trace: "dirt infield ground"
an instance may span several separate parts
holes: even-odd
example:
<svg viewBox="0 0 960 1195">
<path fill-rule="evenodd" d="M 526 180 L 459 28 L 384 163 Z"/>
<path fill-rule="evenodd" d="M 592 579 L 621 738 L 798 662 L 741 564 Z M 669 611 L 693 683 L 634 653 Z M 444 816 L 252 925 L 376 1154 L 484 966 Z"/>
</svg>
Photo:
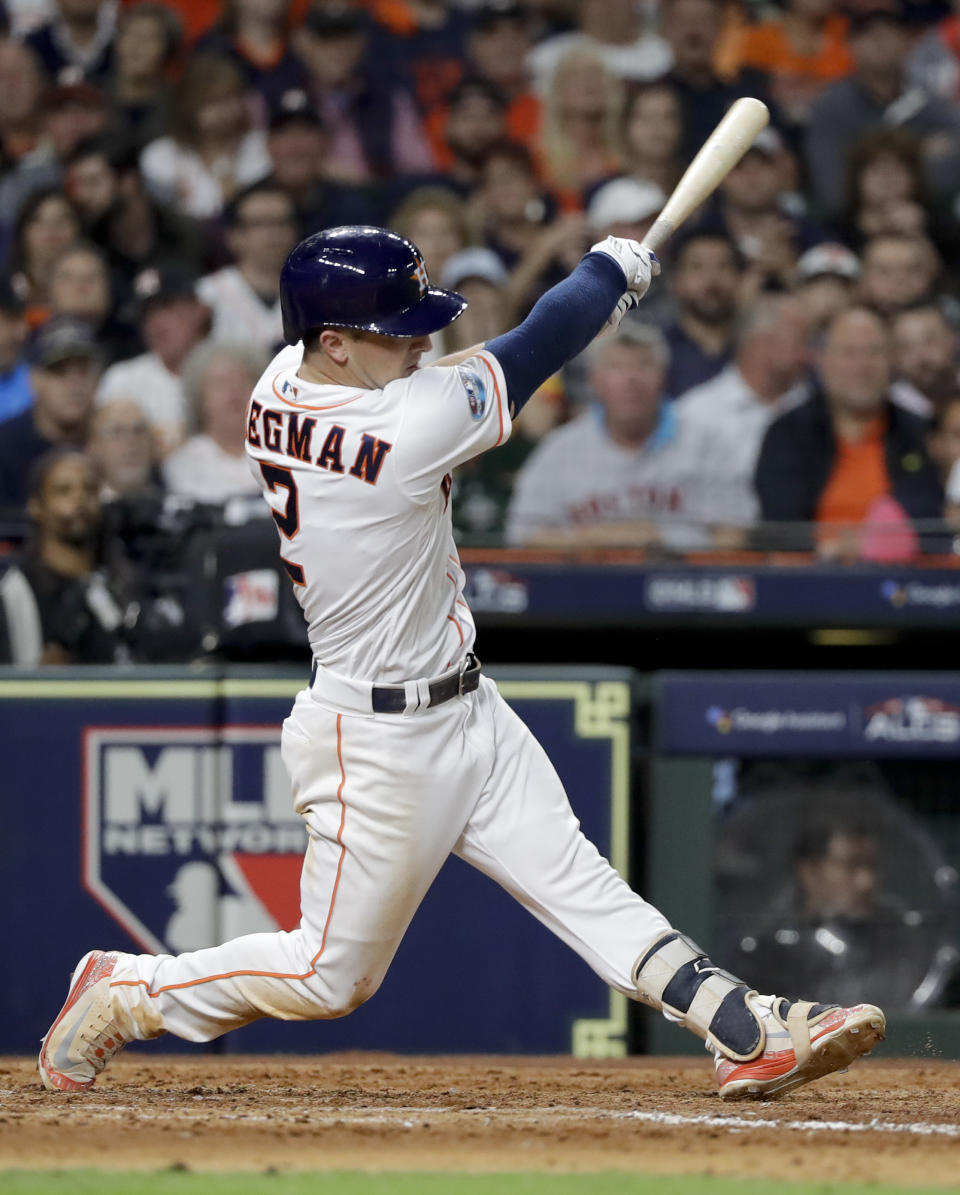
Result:
<svg viewBox="0 0 960 1195">
<path fill-rule="evenodd" d="M 368 1054 L 315 1057 L 179 1058 L 133 1053 L 117 1060 L 92 1092 L 81 1095 L 50 1094 L 40 1089 L 33 1060 L 0 1058 L 0 1169 L 76 1166 L 119 1169 L 308 1170 L 598 1171 L 614 1170 L 870 1182 L 955 1186 L 960 1182 L 960 1063 L 865 1060 L 852 1069 L 772 1102 L 723 1104 L 715 1097 L 707 1060 L 638 1058 L 600 1062 L 510 1057 L 413 1058 Z"/>
</svg>

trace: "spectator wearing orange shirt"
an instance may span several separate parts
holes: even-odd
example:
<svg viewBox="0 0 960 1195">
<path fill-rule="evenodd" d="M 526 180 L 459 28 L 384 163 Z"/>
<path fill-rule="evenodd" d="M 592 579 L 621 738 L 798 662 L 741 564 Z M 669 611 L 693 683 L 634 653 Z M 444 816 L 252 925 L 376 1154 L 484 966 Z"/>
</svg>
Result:
<svg viewBox="0 0 960 1195">
<path fill-rule="evenodd" d="M 850 73 L 853 63 L 847 43 L 848 19 L 836 12 L 833 0 L 787 0 L 781 14 L 756 24 L 746 26 L 741 35 L 740 65 L 768 72 L 770 92 L 784 119 L 793 125 L 805 125 L 809 119 L 811 104 L 826 84 Z"/>
<path fill-rule="evenodd" d="M 365 6 L 373 18 L 371 59 L 380 75 L 392 70 L 397 83 L 410 88 L 421 112 L 426 113 L 441 103 L 463 76 L 468 24 L 460 5 L 449 3 L 445 0 L 369 0 Z M 339 0 L 325 3 L 321 0 L 314 0 L 313 9 L 332 13 L 352 7 Z"/>
<path fill-rule="evenodd" d="M 224 0 L 221 16 L 213 26 L 197 43 L 196 52 L 217 54 L 232 59 L 241 70 L 249 86 L 257 87 L 264 76 L 272 76 L 273 92 L 281 85 L 296 83 L 297 65 L 289 50 L 289 37 L 293 19 L 289 0 Z M 283 81 L 280 85 L 276 83 L 277 76 Z"/>
<path fill-rule="evenodd" d="M 478 78 L 493 86 L 504 99 L 506 135 L 513 140 L 528 144 L 538 136 L 541 123 L 541 100 L 530 86 L 530 73 L 527 57 L 531 43 L 529 14 L 524 6 L 512 0 L 487 0 L 471 13 L 462 73 L 465 78 Z M 444 168 L 446 151 L 444 132 L 448 117 L 449 98 L 430 107 L 425 119 L 425 126 L 439 164 Z M 451 85 L 448 95 L 456 90 Z"/>
<path fill-rule="evenodd" d="M 439 168 L 447 175 L 447 180 L 459 190 L 466 192 L 479 182 L 482 165 L 489 151 L 506 138 L 506 101 L 494 85 L 481 78 L 466 78 L 457 85 L 449 99 L 444 128 L 444 137 L 437 155 Z"/>
<path fill-rule="evenodd" d="M 765 433 L 754 479 L 764 521 L 807 525 L 784 529 L 778 544 L 807 549 L 815 542 L 820 554 L 833 558 L 904 558 L 917 553 L 918 538 L 910 522 L 939 519 L 944 501 L 941 483 L 927 449 L 927 423 L 890 401 L 890 341 L 885 321 L 867 308 L 853 307 L 837 315 L 829 327 L 818 360 L 821 391 L 775 421 Z"/>
<path fill-rule="evenodd" d="M 535 138 L 539 131 L 541 118 L 540 98 L 532 90 L 527 57 L 531 45 L 530 16 L 525 6 L 512 0 L 487 1 L 474 11 L 467 46 L 469 68 L 496 85 L 508 102 L 506 117 L 508 136 L 524 142 Z"/>
<path fill-rule="evenodd" d="M 661 31 L 673 54 L 673 65 L 666 77 L 678 93 L 683 114 L 682 155 L 687 162 L 695 155 L 733 102 L 743 96 L 753 96 L 764 100 L 768 99 L 766 79 L 762 73 L 752 69 L 741 71 L 736 77 L 722 78 L 717 72 L 715 60 L 724 30 L 724 6 L 721 0 L 663 0 L 661 8 Z"/>
</svg>

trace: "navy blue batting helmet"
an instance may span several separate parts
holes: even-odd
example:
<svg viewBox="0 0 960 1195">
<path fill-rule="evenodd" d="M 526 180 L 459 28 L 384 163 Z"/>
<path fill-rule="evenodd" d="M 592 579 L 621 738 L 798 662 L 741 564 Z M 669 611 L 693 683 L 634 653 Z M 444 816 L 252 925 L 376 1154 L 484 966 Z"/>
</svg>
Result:
<svg viewBox="0 0 960 1195">
<path fill-rule="evenodd" d="M 321 231 L 306 238 L 291 252 L 281 272 L 280 295 L 285 341 L 293 345 L 309 331 L 325 327 L 342 327 L 408 338 L 426 335 L 447 326 L 461 314 L 468 303 L 460 294 L 430 286 L 422 256 L 413 243 L 395 232 L 372 226 L 344 226 Z"/>
</svg>

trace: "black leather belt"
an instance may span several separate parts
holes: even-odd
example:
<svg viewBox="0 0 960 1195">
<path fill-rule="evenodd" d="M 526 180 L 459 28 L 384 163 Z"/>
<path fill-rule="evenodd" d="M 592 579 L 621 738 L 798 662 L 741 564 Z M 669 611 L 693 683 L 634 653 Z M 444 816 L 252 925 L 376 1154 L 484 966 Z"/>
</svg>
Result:
<svg viewBox="0 0 960 1195">
<path fill-rule="evenodd" d="M 462 660 L 458 671 L 446 677 L 430 683 L 428 707 L 437 706 L 453 698 L 476 690 L 479 686 L 482 664 L 471 651 Z M 371 696 L 372 711 L 376 713 L 403 713 L 407 705 L 407 697 L 404 685 L 373 686 Z M 311 685 L 316 677 L 317 667 L 315 662 L 311 675 Z"/>
</svg>

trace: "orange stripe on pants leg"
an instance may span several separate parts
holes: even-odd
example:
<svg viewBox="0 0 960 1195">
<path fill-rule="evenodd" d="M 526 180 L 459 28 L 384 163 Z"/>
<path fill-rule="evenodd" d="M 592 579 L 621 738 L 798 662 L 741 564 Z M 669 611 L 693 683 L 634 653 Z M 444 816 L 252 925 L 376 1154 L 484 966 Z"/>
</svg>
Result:
<svg viewBox="0 0 960 1195">
<path fill-rule="evenodd" d="M 341 728 L 342 714 L 338 714 L 336 723 L 337 731 L 337 753 L 341 776 L 341 780 L 337 793 L 337 798 L 341 806 L 341 820 L 337 835 L 337 840 L 341 848 L 336 877 L 321 942 L 320 950 L 311 962 L 313 968 L 324 952 L 329 928 L 333 913 L 340 881 L 345 853 L 345 846 L 343 842 L 343 833 L 345 824 L 346 808 L 342 795 L 346 780 L 342 754 L 342 739 Z"/>
</svg>

